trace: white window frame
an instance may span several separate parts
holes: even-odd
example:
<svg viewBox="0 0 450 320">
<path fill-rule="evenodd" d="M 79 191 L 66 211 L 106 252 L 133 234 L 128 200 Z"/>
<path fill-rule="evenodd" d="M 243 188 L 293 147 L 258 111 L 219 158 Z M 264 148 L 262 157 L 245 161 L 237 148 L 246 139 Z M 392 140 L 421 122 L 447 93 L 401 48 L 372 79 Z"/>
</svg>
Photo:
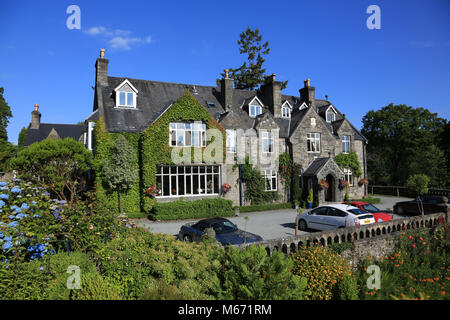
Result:
<svg viewBox="0 0 450 320">
<path fill-rule="evenodd" d="M 190 196 L 188 197 L 219 195 L 221 191 L 221 169 L 220 165 L 188 165 L 184 166 L 164 165 L 158 165 L 156 176 L 157 187 L 161 192 L 155 196 L 158 198 L 172 198 Z M 183 185 L 183 193 L 180 192 L 180 180 Z M 197 190 L 193 190 L 195 185 L 194 180 L 197 182 Z M 166 192 L 166 183 L 168 183 L 168 195 Z M 189 185 L 190 192 L 187 191 Z"/>
<path fill-rule="evenodd" d="M 281 111 L 281 116 L 284 118 L 290 118 L 291 116 L 291 112 L 292 108 L 288 101 L 286 101 L 282 104 Z"/>
<path fill-rule="evenodd" d="M 265 130 L 261 132 L 262 148 L 263 153 L 273 153 L 274 151 L 274 147 L 275 143 L 274 134 L 272 131 L 268 130 Z M 266 147 L 266 142 L 267 144 L 267 150 Z"/>
<path fill-rule="evenodd" d="M 344 175 L 344 180 L 346 180 L 348 182 L 349 186 L 353 186 L 354 184 L 354 179 L 352 170 L 349 168 L 344 167 L 343 169 Z"/>
<path fill-rule="evenodd" d="M 278 183 L 277 171 L 275 170 L 263 170 L 263 172 L 265 183 L 265 191 L 277 191 L 277 181 Z"/>
<path fill-rule="evenodd" d="M 348 135 L 343 135 L 342 138 L 342 153 L 346 154 L 350 153 L 351 145 L 351 137 Z"/>
<path fill-rule="evenodd" d="M 236 153 L 236 145 L 237 143 L 236 130 L 232 129 L 227 129 L 226 132 L 226 151 L 230 153 Z"/>
<path fill-rule="evenodd" d="M 327 109 L 325 113 L 326 117 L 326 122 L 330 123 L 335 121 L 336 117 L 336 111 L 332 105 L 330 105 Z"/>
<path fill-rule="evenodd" d="M 189 147 L 193 146 L 196 147 L 206 147 L 206 125 L 200 122 L 171 122 L 169 125 L 169 146 L 174 147 Z M 179 135 L 183 137 L 183 143 L 178 144 L 178 139 Z M 175 143 L 173 143 L 172 134 L 175 133 Z M 190 134 L 190 141 L 191 142 L 187 143 L 188 134 Z"/>
<path fill-rule="evenodd" d="M 309 132 L 311 133 L 307 133 L 307 139 L 306 137 L 307 143 L 307 152 L 310 153 L 320 153 L 320 133 L 314 132 Z"/>
<path fill-rule="evenodd" d="M 258 105 L 249 105 L 249 113 L 250 117 L 254 117 L 253 118 L 261 114 L 262 112 L 262 107 Z M 254 112 L 252 112 L 252 108 L 254 108 Z"/>
<path fill-rule="evenodd" d="M 116 96 L 116 107 L 129 108 L 136 108 L 137 104 L 137 98 L 138 90 L 132 85 L 128 79 L 124 81 L 118 86 L 114 89 Z M 123 91 L 119 90 L 125 85 L 128 85 L 132 90 L 132 92 L 128 91 Z M 125 94 L 125 104 L 121 104 L 120 102 L 120 98 L 121 94 Z M 132 102 L 130 105 L 128 102 L 128 95 L 132 94 Z"/>
</svg>

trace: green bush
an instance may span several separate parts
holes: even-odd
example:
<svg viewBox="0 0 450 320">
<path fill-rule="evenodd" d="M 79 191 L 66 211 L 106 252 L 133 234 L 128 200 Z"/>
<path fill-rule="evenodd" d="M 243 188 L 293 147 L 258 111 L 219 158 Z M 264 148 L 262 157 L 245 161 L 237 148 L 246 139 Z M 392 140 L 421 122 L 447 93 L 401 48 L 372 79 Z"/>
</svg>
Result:
<svg viewBox="0 0 450 320">
<path fill-rule="evenodd" d="M 158 293 L 155 288 L 155 281 L 161 281 L 158 283 L 165 283 L 168 287 L 164 294 L 159 293 L 167 298 L 174 297 L 167 292 L 174 286 L 179 289 L 178 293 L 186 299 L 213 299 L 212 291 L 218 286 L 218 282 L 215 270 L 219 264 L 216 260 L 219 247 L 206 243 L 188 243 L 176 240 L 171 236 L 159 234 L 152 234 L 147 231 L 139 229 L 128 229 L 119 234 L 96 253 L 95 260 L 103 277 L 108 280 L 114 287 L 119 288 L 121 295 L 126 299 L 132 299 L 157 297 Z"/>
<path fill-rule="evenodd" d="M 230 299 L 234 300 L 238 299 L 251 300 L 278 299 L 303 299 L 306 285 L 306 280 L 292 273 L 293 264 L 291 260 L 286 258 L 282 252 L 274 251 L 270 257 L 263 246 L 250 246 L 242 250 L 229 246 L 222 251 L 218 273 L 220 281 L 220 290 L 217 294 L 217 299 Z"/>
<path fill-rule="evenodd" d="M 275 210 L 280 209 L 285 209 L 292 208 L 292 203 L 289 202 L 287 203 L 267 204 L 245 206 L 243 206 L 239 208 L 240 213 L 250 212 L 259 211 Z"/>
<path fill-rule="evenodd" d="M 122 300 L 122 297 L 120 293 L 120 289 L 112 285 L 106 280 L 97 272 L 90 273 L 81 273 L 81 288 L 72 290 L 72 299 L 75 300 Z"/>
<path fill-rule="evenodd" d="M 335 300 L 358 300 L 359 298 L 359 292 L 356 279 L 354 276 L 345 276 L 345 277 L 338 281 L 335 287 L 333 298 Z"/>
<path fill-rule="evenodd" d="M 293 273 L 301 276 L 307 278 L 307 293 L 306 298 L 313 300 L 328 300 L 332 299 L 336 284 L 346 276 L 352 275 L 351 274 L 348 262 L 340 257 L 340 255 L 329 249 L 319 245 L 314 245 L 309 247 L 303 247 L 291 257 L 294 263 Z"/>
<path fill-rule="evenodd" d="M 196 218 L 221 217 L 228 216 L 233 216 L 235 212 L 233 208 L 232 201 L 219 198 L 215 198 L 211 199 L 205 199 L 193 201 L 187 201 L 179 200 L 171 202 L 161 203 L 155 204 L 151 211 L 150 218 L 156 220 L 178 220 Z"/>
</svg>

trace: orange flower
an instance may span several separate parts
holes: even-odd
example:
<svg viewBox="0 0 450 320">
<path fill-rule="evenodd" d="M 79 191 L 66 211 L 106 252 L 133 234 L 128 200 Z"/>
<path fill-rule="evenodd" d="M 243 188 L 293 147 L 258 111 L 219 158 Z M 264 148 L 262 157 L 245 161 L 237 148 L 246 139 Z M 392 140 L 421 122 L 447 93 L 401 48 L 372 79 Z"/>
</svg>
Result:
<svg viewBox="0 0 450 320">
<path fill-rule="evenodd" d="M 440 294 L 443 296 L 446 294 L 445 291 L 440 291 Z"/>
</svg>

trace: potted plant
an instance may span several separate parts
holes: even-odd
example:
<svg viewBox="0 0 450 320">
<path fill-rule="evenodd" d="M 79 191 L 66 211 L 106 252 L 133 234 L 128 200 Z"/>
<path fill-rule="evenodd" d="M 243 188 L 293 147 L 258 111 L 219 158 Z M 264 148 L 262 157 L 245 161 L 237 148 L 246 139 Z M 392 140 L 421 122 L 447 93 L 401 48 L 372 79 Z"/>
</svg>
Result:
<svg viewBox="0 0 450 320">
<path fill-rule="evenodd" d="M 327 181 L 323 179 L 321 179 L 318 184 L 320 189 L 328 189 L 329 187 L 329 185 Z"/>
<path fill-rule="evenodd" d="M 226 193 L 230 191 L 232 187 L 231 186 L 230 184 L 226 183 L 224 185 L 223 183 L 222 189 L 223 193 Z"/>
<path fill-rule="evenodd" d="M 160 192 L 156 186 L 153 185 L 151 186 L 147 189 L 145 193 L 147 195 L 145 196 L 156 197 L 154 196 L 159 195 Z"/>
<path fill-rule="evenodd" d="M 314 199 L 313 194 L 313 189 L 311 188 L 309 192 L 309 194 L 307 198 L 308 206 L 308 208 L 312 208 L 313 200 Z"/>
<path fill-rule="evenodd" d="M 359 186 L 362 186 L 368 184 L 368 180 L 364 178 L 363 178 L 358 182 Z"/>
</svg>

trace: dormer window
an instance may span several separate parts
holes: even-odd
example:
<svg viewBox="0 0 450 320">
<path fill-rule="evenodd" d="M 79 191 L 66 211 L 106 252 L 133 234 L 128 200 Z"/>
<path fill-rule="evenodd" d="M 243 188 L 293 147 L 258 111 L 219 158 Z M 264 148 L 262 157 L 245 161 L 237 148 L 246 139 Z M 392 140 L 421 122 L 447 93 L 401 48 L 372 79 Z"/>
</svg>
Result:
<svg viewBox="0 0 450 320">
<path fill-rule="evenodd" d="M 137 94 L 138 92 L 136 88 L 131 84 L 129 80 L 125 79 L 127 80 L 124 81 L 118 86 L 114 89 L 116 96 L 116 107 L 135 108 L 136 108 Z"/>
<path fill-rule="evenodd" d="M 249 114 L 251 117 L 255 117 L 261 114 L 262 113 L 262 109 L 261 106 L 257 105 L 250 105 L 249 110 L 250 110 Z"/>
<path fill-rule="evenodd" d="M 291 112 L 292 108 L 288 101 L 287 101 L 282 105 L 281 110 L 281 114 L 283 118 L 290 118 L 291 116 Z"/>
<path fill-rule="evenodd" d="M 334 122 L 336 119 L 336 111 L 332 105 L 330 105 L 326 111 L 325 116 L 326 114 L 326 121 L 329 123 Z"/>
<path fill-rule="evenodd" d="M 244 104 L 247 106 L 248 106 L 248 110 L 249 116 L 254 118 L 261 114 L 262 114 L 263 109 L 262 111 L 263 104 L 256 96 L 252 98 L 246 101 L 248 101 L 249 102 Z"/>
</svg>

